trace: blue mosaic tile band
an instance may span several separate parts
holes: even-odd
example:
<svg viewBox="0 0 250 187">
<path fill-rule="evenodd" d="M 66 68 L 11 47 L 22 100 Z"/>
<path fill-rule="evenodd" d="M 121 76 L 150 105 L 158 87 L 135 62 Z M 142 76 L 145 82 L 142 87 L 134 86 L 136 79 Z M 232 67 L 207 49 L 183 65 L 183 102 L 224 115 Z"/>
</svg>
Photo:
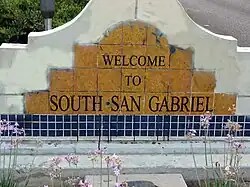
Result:
<svg viewBox="0 0 250 187">
<path fill-rule="evenodd" d="M 1 115 L 1 120 L 6 120 L 12 122 L 16 122 L 25 129 L 26 136 L 63 136 L 67 137 L 74 136 L 99 136 L 100 132 L 104 136 L 166 136 L 181 137 L 185 136 L 189 129 L 196 129 L 198 137 L 204 135 L 202 128 L 200 125 L 200 116 L 171 116 L 131 115 Z M 214 116 L 210 122 L 209 134 L 216 137 L 225 136 L 225 131 L 223 127 L 227 121 L 229 119 L 242 125 L 242 130 L 236 136 L 250 136 L 250 116 Z"/>
</svg>

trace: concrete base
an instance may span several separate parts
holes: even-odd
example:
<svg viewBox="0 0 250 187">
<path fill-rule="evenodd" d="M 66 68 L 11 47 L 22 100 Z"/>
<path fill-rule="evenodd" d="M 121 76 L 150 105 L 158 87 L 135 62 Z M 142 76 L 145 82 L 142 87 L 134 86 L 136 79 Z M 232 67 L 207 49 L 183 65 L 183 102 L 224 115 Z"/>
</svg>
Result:
<svg viewBox="0 0 250 187">
<path fill-rule="evenodd" d="M 193 163 L 191 155 L 177 155 L 171 154 L 173 155 L 125 155 L 121 156 L 122 162 L 123 160 L 121 175 L 132 174 L 174 174 L 172 173 L 182 174 L 185 180 L 196 180 L 196 170 Z M 107 169 L 105 168 L 105 164 L 103 161 L 103 170 L 100 169 L 100 163 L 95 163 L 95 167 L 93 168 L 92 164 L 89 160 L 87 154 L 86 156 L 80 155 L 80 163 L 77 168 L 73 167 L 69 167 L 67 163 L 65 162 L 61 164 L 63 171 L 63 177 L 68 177 L 72 175 L 76 176 L 95 175 L 99 175 L 100 173 L 107 174 Z M 48 175 L 47 167 L 38 167 L 38 165 L 48 160 L 53 156 L 51 155 L 36 156 L 35 165 L 37 167 L 34 172 L 35 176 L 43 176 Z M 241 167 L 241 170 L 244 178 L 248 181 L 250 181 L 250 154 L 248 154 L 243 156 Z M 203 168 L 205 165 L 204 155 L 196 155 L 198 171 L 200 178 L 203 179 L 206 175 L 205 171 Z M 32 162 L 33 156 L 18 156 L 18 164 L 26 165 Z M 214 155 L 214 162 L 219 161 L 223 163 L 223 155 Z M 209 176 L 213 177 L 212 172 Z M 8 162 L 8 158 L 6 158 L 6 162 Z"/>
<path fill-rule="evenodd" d="M 155 184 L 156 186 L 161 187 L 187 187 L 187 186 L 181 174 L 132 174 L 128 175 L 121 175 L 119 178 L 119 182 L 130 181 L 149 181 Z M 115 180 L 115 176 L 110 176 L 109 181 L 109 186 L 108 183 L 108 176 L 106 175 L 102 175 L 101 179 L 99 175 L 87 175 L 86 178 L 93 186 L 94 187 L 114 187 L 116 182 Z M 37 187 L 45 185 L 47 185 L 57 187 L 61 187 L 61 185 L 60 181 L 55 179 L 56 180 L 51 181 L 49 177 L 43 176 L 35 176 L 30 179 L 29 185 L 26 187 Z M 25 182 L 21 181 L 19 183 L 20 185 L 25 184 L 23 183 Z M 64 178 L 61 180 L 65 180 L 68 178 Z M 102 181 L 102 184 L 100 184 L 100 181 Z M 137 187 L 141 187 L 139 186 L 134 186 Z"/>
<path fill-rule="evenodd" d="M 181 174 L 131 174 L 129 175 L 123 175 L 119 176 L 119 182 L 128 181 L 139 181 L 137 180 L 144 181 L 149 181 L 153 182 L 156 186 L 161 187 L 187 187 L 186 183 L 185 183 L 184 179 Z M 92 180 L 96 181 L 94 183 L 94 186 L 100 186 L 100 180 L 101 182 L 100 176 L 94 175 L 96 176 L 86 176 L 86 178 L 93 184 Z M 103 175 L 102 178 L 102 187 L 106 187 L 108 186 L 107 175 Z M 115 181 L 115 177 L 113 176 L 111 176 L 109 181 L 109 187 L 114 187 Z"/>
<path fill-rule="evenodd" d="M 125 142 L 123 141 L 119 143 L 117 142 L 111 143 L 101 142 L 101 148 L 104 149 L 107 154 L 111 154 L 115 153 L 119 155 L 150 155 L 173 154 L 186 154 L 190 155 L 192 152 L 189 141 L 179 141 L 161 142 L 163 141 L 155 142 L 137 142 L 129 141 Z M 71 141 L 46 141 L 43 146 L 43 147 L 38 150 L 37 155 L 66 155 L 70 153 L 75 153 L 81 155 L 87 155 L 91 151 L 96 150 L 98 146 L 98 142 L 84 141 L 77 142 L 75 141 L 69 142 Z M 34 154 L 34 150 L 36 149 L 36 144 L 32 141 L 25 141 L 19 148 L 18 155 L 30 155 Z M 211 142 L 211 152 L 214 154 L 224 154 L 225 150 L 225 146 L 224 142 Z M 196 141 L 198 142 L 193 142 L 193 150 L 195 154 L 204 154 L 204 143 Z M 245 154 L 250 154 L 250 142 L 244 140 L 243 144 L 247 147 L 243 150 Z"/>
</svg>

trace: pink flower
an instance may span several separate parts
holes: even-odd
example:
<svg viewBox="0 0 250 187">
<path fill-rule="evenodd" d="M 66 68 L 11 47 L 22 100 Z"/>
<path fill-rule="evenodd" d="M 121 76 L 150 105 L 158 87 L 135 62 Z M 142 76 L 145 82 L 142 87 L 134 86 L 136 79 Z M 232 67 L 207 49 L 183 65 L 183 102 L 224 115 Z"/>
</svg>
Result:
<svg viewBox="0 0 250 187">
<path fill-rule="evenodd" d="M 78 186 L 83 187 L 92 187 L 92 184 L 91 184 L 86 180 L 85 179 L 83 183 L 83 180 L 80 180 L 78 184 Z"/>
<path fill-rule="evenodd" d="M 104 150 L 100 149 L 101 150 L 97 150 L 94 152 L 98 155 L 103 155 L 104 154 Z"/>
<path fill-rule="evenodd" d="M 70 165 L 71 163 L 75 165 L 77 165 L 79 162 L 79 156 L 72 154 L 70 154 L 66 156 L 65 159 Z"/>
<path fill-rule="evenodd" d="M 20 138 L 15 138 L 17 139 L 14 139 L 11 141 L 11 145 L 9 146 L 13 147 L 17 147 L 21 144 L 23 140 Z"/>
<path fill-rule="evenodd" d="M 245 147 L 245 145 L 239 142 L 234 142 L 233 144 L 233 148 L 237 151 L 241 149 L 244 149 Z"/>
<path fill-rule="evenodd" d="M 70 163 L 72 158 L 71 159 L 71 155 L 67 155 L 66 157 L 65 155 L 65 160 L 69 163 Z"/>
<path fill-rule="evenodd" d="M 72 158 L 72 162 L 71 160 L 72 164 L 77 165 L 78 165 L 80 158 L 79 160 L 79 156 L 74 155 Z"/>
<path fill-rule="evenodd" d="M 120 169 L 118 167 L 114 167 L 113 171 L 115 175 L 115 176 L 119 176 L 120 174 Z"/>
<path fill-rule="evenodd" d="M 190 129 L 187 134 L 187 137 L 190 139 L 196 136 L 196 132 L 197 134 L 196 130 Z"/>
<path fill-rule="evenodd" d="M 13 134 L 21 135 L 25 133 L 24 129 L 23 128 L 19 129 L 15 127 L 13 130 Z"/>
<path fill-rule="evenodd" d="M 24 135 L 24 130 L 23 128 L 19 128 L 19 125 L 16 121 L 15 124 L 10 124 L 12 123 L 5 120 L 0 120 L 0 134 L 3 134 L 3 132 L 8 131 L 8 132 L 11 131 L 13 135 L 14 134 L 19 135 Z"/>
<path fill-rule="evenodd" d="M 113 154 L 112 156 L 108 156 L 105 158 L 106 164 L 107 162 L 107 167 L 111 167 L 113 171 L 116 176 L 120 175 L 122 161 L 121 160 L 117 155 Z"/>
<path fill-rule="evenodd" d="M 231 143 L 235 140 L 234 139 L 233 135 L 227 134 L 227 136 L 225 140 L 226 142 Z"/>
<path fill-rule="evenodd" d="M 61 162 L 63 160 L 59 157 L 54 157 L 50 159 L 52 163 L 52 165 L 58 166 Z"/>
<path fill-rule="evenodd" d="M 78 185 L 82 187 L 83 186 L 85 185 L 81 179 L 78 184 Z"/>
<path fill-rule="evenodd" d="M 228 121 L 224 127 L 230 131 L 233 132 L 237 132 L 241 130 L 241 125 L 235 122 L 233 122 L 230 120 L 228 120 Z"/>
<path fill-rule="evenodd" d="M 116 187 L 120 187 L 122 185 L 120 183 L 116 183 L 115 186 Z"/>
<path fill-rule="evenodd" d="M 231 107 L 228 108 L 228 111 L 231 111 L 233 115 L 234 114 L 236 113 L 236 106 L 237 105 L 233 104 L 231 109 Z"/>
<path fill-rule="evenodd" d="M 55 178 L 59 178 L 61 176 L 62 172 L 62 167 L 61 167 L 57 165 L 53 165 L 49 166 L 52 167 L 48 169 L 50 169 L 49 175 L 50 174 L 51 179 Z"/>
<path fill-rule="evenodd" d="M 210 124 L 209 122 L 212 118 L 212 116 L 210 112 L 208 110 L 205 114 L 200 116 L 200 122 L 202 127 L 204 128 L 208 128 Z"/>
<path fill-rule="evenodd" d="M 98 150 L 92 151 L 89 153 L 88 159 L 89 157 L 90 161 L 95 162 L 93 161 L 97 161 L 98 157 L 100 157 L 104 154 L 104 150 L 102 149 Z"/>
</svg>

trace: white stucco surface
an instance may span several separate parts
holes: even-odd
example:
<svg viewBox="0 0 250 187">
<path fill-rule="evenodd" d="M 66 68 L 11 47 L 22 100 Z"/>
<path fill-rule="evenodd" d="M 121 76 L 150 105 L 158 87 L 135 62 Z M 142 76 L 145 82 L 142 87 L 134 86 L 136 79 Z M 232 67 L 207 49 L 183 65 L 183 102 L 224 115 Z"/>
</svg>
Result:
<svg viewBox="0 0 250 187">
<path fill-rule="evenodd" d="M 234 37 L 217 35 L 199 26 L 191 20 L 177 0 L 95 0 L 91 0 L 78 16 L 64 25 L 49 31 L 30 33 L 27 45 L 7 44 L 0 45 L 0 93 L 1 113 L 23 113 L 24 109 L 23 92 L 48 89 L 48 82 L 47 73 L 49 69 L 53 67 L 60 68 L 71 68 L 73 63 L 73 47 L 74 43 L 93 43 L 98 41 L 106 30 L 118 22 L 137 19 L 149 23 L 161 30 L 167 36 L 169 43 L 183 48 L 192 47 L 194 50 L 193 63 L 195 68 L 207 70 L 216 72 L 216 92 L 231 93 L 238 93 L 237 106 L 237 113 L 242 114 L 249 114 L 250 110 L 248 106 L 250 103 L 250 79 L 248 73 L 250 69 L 250 48 L 237 47 L 237 41 Z"/>
</svg>

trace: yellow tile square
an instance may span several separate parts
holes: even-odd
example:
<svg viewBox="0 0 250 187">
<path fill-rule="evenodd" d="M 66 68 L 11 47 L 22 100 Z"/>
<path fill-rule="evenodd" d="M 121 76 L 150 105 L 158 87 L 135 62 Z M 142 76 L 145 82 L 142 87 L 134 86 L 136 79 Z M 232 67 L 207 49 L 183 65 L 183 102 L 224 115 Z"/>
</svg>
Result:
<svg viewBox="0 0 250 187">
<path fill-rule="evenodd" d="M 217 115 L 232 115 L 233 113 L 233 111 L 229 110 L 230 107 L 231 109 L 233 105 L 236 105 L 236 101 L 237 97 L 236 95 L 230 94 L 216 93 L 215 96 L 215 102 L 214 100 L 215 106 L 215 110 L 214 114 Z"/>
<path fill-rule="evenodd" d="M 74 87 L 74 85 L 73 70 L 52 70 L 50 73 L 50 90 L 53 91 L 73 91 Z"/>
<path fill-rule="evenodd" d="M 147 46 L 147 55 L 150 66 L 146 67 L 149 68 L 158 68 L 156 69 L 165 68 L 169 68 L 169 59 L 170 51 L 168 45 L 164 46 L 157 45 L 153 46 Z"/>
<path fill-rule="evenodd" d="M 145 82 L 145 70 L 143 69 L 123 69 L 122 72 L 122 91 L 129 92 L 144 92 Z"/>
<path fill-rule="evenodd" d="M 98 76 L 98 91 L 104 92 L 102 91 L 108 91 L 112 92 L 113 91 L 121 91 L 122 74 L 122 70 L 120 69 L 99 69 Z"/>
<path fill-rule="evenodd" d="M 167 114 L 176 115 L 190 115 L 191 113 L 190 109 L 191 107 L 191 93 L 185 92 L 171 92 L 169 95 L 168 99 L 169 109 L 169 113 Z"/>
<path fill-rule="evenodd" d="M 105 115 L 114 114 L 119 115 L 121 113 L 120 100 L 121 96 L 121 92 L 99 92 L 98 94 L 102 96 L 103 96 L 103 111 L 99 113 L 102 114 L 107 114 Z"/>
<path fill-rule="evenodd" d="M 145 46 L 127 45 L 123 47 L 123 53 L 125 57 L 125 62 L 122 67 L 123 68 L 131 69 L 132 68 L 140 68 L 145 69 L 148 64 L 148 59 L 146 55 L 146 46 Z"/>
<path fill-rule="evenodd" d="M 99 50 L 98 45 L 78 45 L 78 44 L 74 46 L 74 67 L 80 68 L 89 67 L 97 67 L 97 59 L 99 52 Z"/>
<path fill-rule="evenodd" d="M 98 64 L 98 68 L 122 68 L 122 67 L 125 62 L 125 58 L 123 53 L 122 46 L 114 45 L 100 45 L 99 48 Z"/>
<path fill-rule="evenodd" d="M 88 69 L 76 68 L 74 74 L 74 91 L 78 92 L 85 91 L 97 91 L 97 84 L 98 70 L 96 69 Z"/>
<path fill-rule="evenodd" d="M 214 92 L 214 91 L 216 84 L 215 73 L 213 72 L 197 71 L 193 71 L 192 80 L 192 92 Z"/>
<path fill-rule="evenodd" d="M 192 69 L 192 59 L 193 51 L 190 49 L 182 49 L 172 46 L 171 52 L 170 55 L 170 68 L 173 69 Z"/>
<path fill-rule="evenodd" d="M 26 93 L 25 96 L 25 103 L 26 113 L 29 114 L 48 114 L 49 112 L 48 102 L 49 100 L 49 92 L 45 91 L 43 92 L 36 92 Z"/>
<path fill-rule="evenodd" d="M 174 70 L 170 69 L 169 71 L 168 69 L 169 79 L 169 84 L 170 82 L 169 88 L 169 92 L 191 92 L 191 86 L 192 74 L 191 70 Z"/>
<path fill-rule="evenodd" d="M 123 34 L 123 28 L 122 24 L 119 24 L 118 27 L 112 28 L 111 30 L 107 30 L 104 34 L 103 38 L 101 39 L 100 44 L 115 45 L 113 44 L 117 45 L 121 45 L 122 44 Z"/>
<path fill-rule="evenodd" d="M 147 93 L 145 97 L 146 102 L 145 103 L 145 114 L 152 115 L 167 115 L 169 112 L 168 95 L 168 93 Z"/>
<path fill-rule="evenodd" d="M 147 31 L 147 24 L 139 22 L 133 22 L 135 23 L 129 22 L 123 24 L 123 44 L 126 45 L 135 45 L 133 44 L 140 45 L 146 45 Z"/>
<path fill-rule="evenodd" d="M 119 102 L 120 100 L 120 105 L 121 113 L 125 115 L 139 114 L 143 114 L 144 112 L 144 107 L 145 101 L 144 94 L 143 92 L 139 93 L 139 92 L 137 93 L 122 93 Z"/>
<path fill-rule="evenodd" d="M 155 70 L 151 70 L 147 69 L 146 72 L 146 84 L 145 88 L 146 92 L 152 92 L 156 93 L 163 92 L 168 92 L 169 90 L 169 86 L 170 82 L 169 81 L 170 79 L 168 71 L 164 70 L 159 70 L 161 69 Z"/>
<path fill-rule="evenodd" d="M 98 97 L 97 92 L 51 92 L 49 95 L 49 113 L 52 114 L 94 114 L 98 112 L 102 109 L 102 99 Z"/>
<path fill-rule="evenodd" d="M 168 42 L 165 34 L 158 29 L 151 25 L 149 25 L 147 29 L 147 45 L 151 45 L 153 46 L 157 45 L 164 46 L 168 46 Z"/>
<path fill-rule="evenodd" d="M 194 91 L 191 95 L 191 100 L 190 111 L 192 114 L 193 115 L 201 115 L 207 112 L 211 112 L 211 114 L 214 110 L 214 93 L 209 92 L 205 93 L 194 93 Z"/>
</svg>

